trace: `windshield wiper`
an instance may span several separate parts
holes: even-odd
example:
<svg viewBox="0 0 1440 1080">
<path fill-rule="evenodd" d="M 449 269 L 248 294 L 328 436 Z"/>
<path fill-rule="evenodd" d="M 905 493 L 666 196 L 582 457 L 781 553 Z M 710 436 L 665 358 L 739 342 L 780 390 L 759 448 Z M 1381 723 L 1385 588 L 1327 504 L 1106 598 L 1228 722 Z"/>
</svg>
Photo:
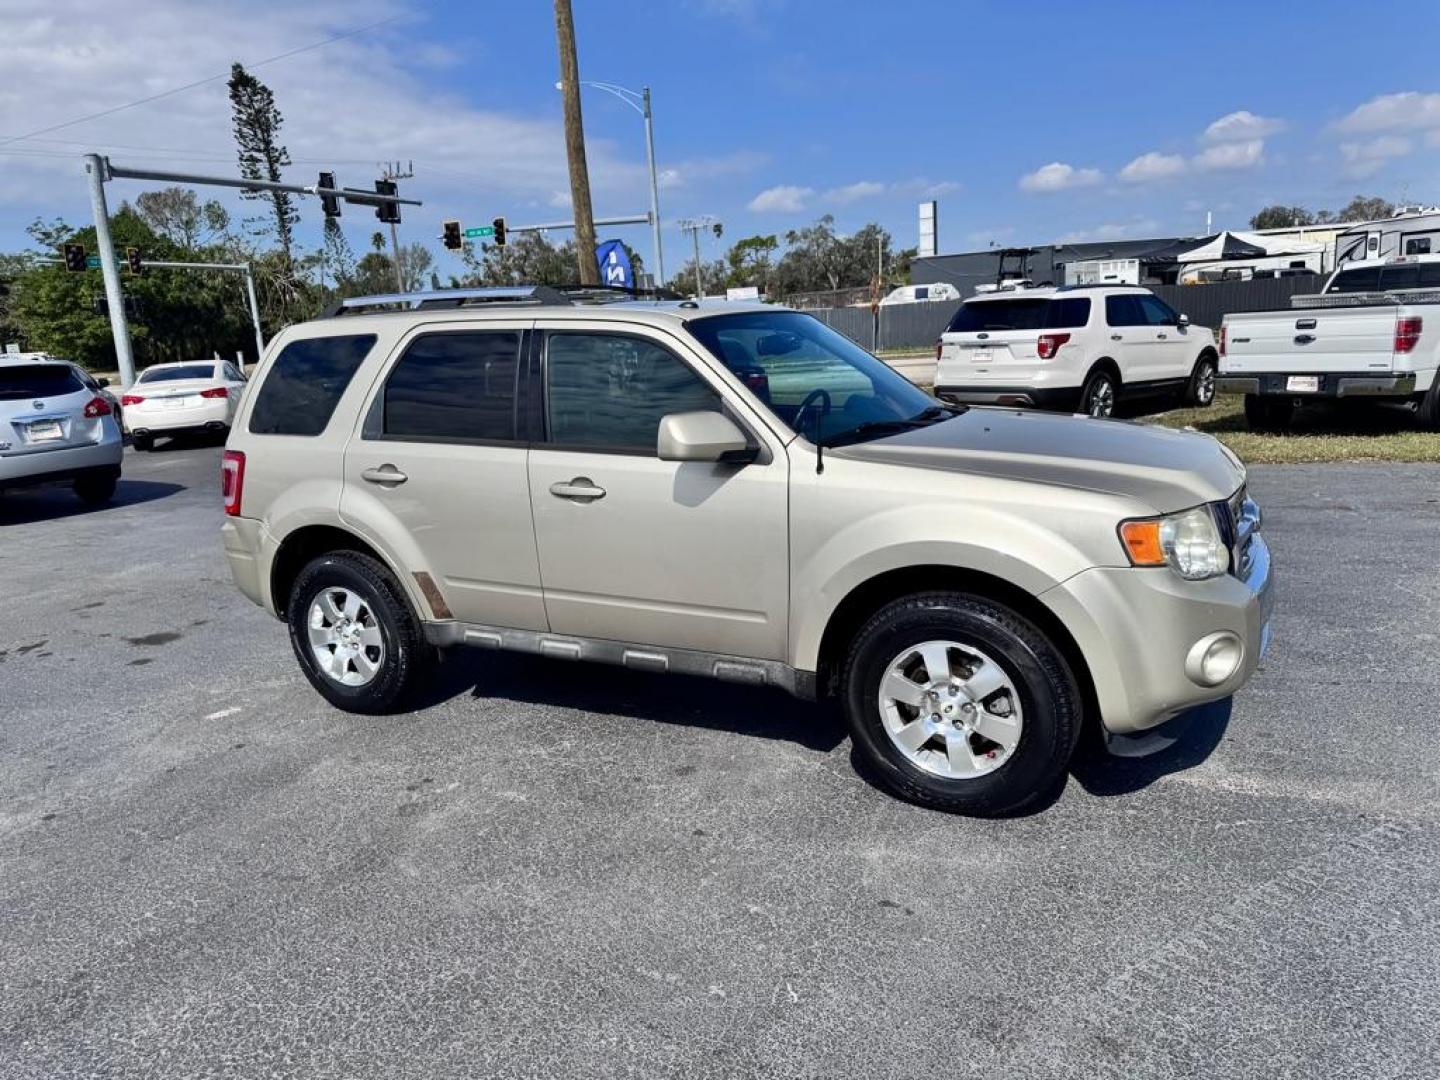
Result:
<svg viewBox="0 0 1440 1080">
<path fill-rule="evenodd" d="M 837 447 L 849 444 L 869 436 L 896 433 L 925 427 L 959 415 L 965 411 L 966 406 L 946 405 L 934 405 L 907 419 L 896 419 L 865 421 L 830 438 L 817 440 L 817 473 L 823 472 L 823 449 Z"/>
</svg>

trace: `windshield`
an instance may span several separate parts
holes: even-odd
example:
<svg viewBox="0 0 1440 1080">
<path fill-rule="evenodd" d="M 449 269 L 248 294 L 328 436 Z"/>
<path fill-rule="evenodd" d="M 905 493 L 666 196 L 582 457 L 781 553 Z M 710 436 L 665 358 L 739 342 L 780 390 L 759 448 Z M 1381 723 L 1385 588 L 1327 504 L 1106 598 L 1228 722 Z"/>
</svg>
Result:
<svg viewBox="0 0 1440 1080">
<path fill-rule="evenodd" d="M 149 369 L 143 372 L 137 381 L 145 383 L 154 383 L 198 379 L 213 379 L 215 375 L 214 365 L 204 365 L 187 365 L 170 368 Z"/>
<path fill-rule="evenodd" d="M 0 366 L 0 400 L 12 400 L 51 397 L 73 393 L 84 388 L 69 365 L 51 364 Z"/>
<path fill-rule="evenodd" d="M 944 406 L 847 338 L 807 314 L 788 311 L 738 313 L 690 320 L 686 328 L 705 348 L 728 368 L 788 426 L 811 441 L 828 445 L 874 437 L 953 416 L 960 410 Z"/>
</svg>

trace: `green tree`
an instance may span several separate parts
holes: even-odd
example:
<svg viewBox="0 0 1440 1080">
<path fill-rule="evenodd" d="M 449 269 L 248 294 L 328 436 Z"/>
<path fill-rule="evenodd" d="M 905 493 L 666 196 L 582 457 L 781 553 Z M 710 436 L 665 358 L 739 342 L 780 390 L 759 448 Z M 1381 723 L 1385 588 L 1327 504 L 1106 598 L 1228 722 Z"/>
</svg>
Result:
<svg viewBox="0 0 1440 1080">
<path fill-rule="evenodd" d="M 757 286 L 762 292 L 768 293 L 774 271 L 774 257 L 780 246 L 776 235 L 756 235 L 737 240 L 726 253 L 727 272 L 724 281 L 727 287 Z"/>
<path fill-rule="evenodd" d="M 1382 197 L 1356 195 L 1346 206 L 1336 212 L 1335 221 L 1352 222 L 1375 220 L 1391 217 L 1395 211 L 1395 205 Z"/>
<path fill-rule="evenodd" d="M 465 274 L 452 278 L 452 285 L 485 286 L 507 286 L 533 284 L 558 285 L 580 284 L 573 240 L 557 247 L 539 233 L 520 233 L 504 246 L 466 244 L 461 253 L 466 267 Z"/>
<path fill-rule="evenodd" d="M 1315 224 L 1315 216 L 1308 210 L 1299 206 L 1286 206 L 1277 204 L 1263 208 L 1250 219 L 1250 228 L 1259 230 L 1264 229 L 1290 228 Z"/>
<path fill-rule="evenodd" d="M 278 139 L 284 119 L 275 103 L 272 91 L 237 63 L 233 64 L 228 86 L 232 109 L 233 131 L 237 145 L 241 175 L 245 178 L 278 182 L 282 179 L 282 169 L 291 163 L 287 148 Z M 293 197 L 285 192 L 242 191 L 243 198 L 269 200 L 274 218 L 274 234 L 287 262 L 292 256 L 293 231 L 299 217 Z"/>
<path fill-rule="evenodd" d="M 180 187 L 169 187 L 158 191 L 144 192 L 136 198 L 134 209 L 150 228 L 182 250 L 190 252 L 223 239 L 229 228 L 229 214 L 217 200 L 207 200 L 202 204 L 193 190 Z"/>
</svg>

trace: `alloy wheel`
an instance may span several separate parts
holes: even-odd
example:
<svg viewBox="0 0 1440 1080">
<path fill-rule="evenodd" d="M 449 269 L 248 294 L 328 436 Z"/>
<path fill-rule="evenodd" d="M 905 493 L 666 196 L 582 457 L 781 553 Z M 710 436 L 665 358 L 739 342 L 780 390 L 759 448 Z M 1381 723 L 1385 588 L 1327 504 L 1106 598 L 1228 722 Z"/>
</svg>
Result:
<svg viewBox="0 0 1440 1080">
<path fill-rule="evenodd" d="M 333 587 L 321 590 L 311 602 L 308 613 L 308 633 L 311 650 L 319 670 L 334 682 L 350 687 L 365 686 L 375 677 L 385 660 L 385 645 L 379 625 L 366 599 L 346 588 Z"/>
</svg>

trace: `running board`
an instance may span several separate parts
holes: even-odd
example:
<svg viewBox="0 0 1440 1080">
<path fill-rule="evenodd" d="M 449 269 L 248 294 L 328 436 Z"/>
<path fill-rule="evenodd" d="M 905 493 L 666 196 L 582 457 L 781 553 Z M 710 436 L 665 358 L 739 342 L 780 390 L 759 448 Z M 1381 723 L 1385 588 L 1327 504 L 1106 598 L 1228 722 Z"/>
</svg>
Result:
<svg viewBox="0 0 1440 1080">
<path fill-rule="evenodd" d="M 779 662 L 692 650 L 658 648 L 650 645 L 461 623 L 424 623 L 426 641 L 441 648 L 462 645 L 478 648 L 525 653 L 560 660 L 597 662 L 655 673 L 678 673 L 752 685 L 777 687 L 795 696 L 814 701 L 816 694 L 816 673 L 798 670 Z"/>
</svg>

